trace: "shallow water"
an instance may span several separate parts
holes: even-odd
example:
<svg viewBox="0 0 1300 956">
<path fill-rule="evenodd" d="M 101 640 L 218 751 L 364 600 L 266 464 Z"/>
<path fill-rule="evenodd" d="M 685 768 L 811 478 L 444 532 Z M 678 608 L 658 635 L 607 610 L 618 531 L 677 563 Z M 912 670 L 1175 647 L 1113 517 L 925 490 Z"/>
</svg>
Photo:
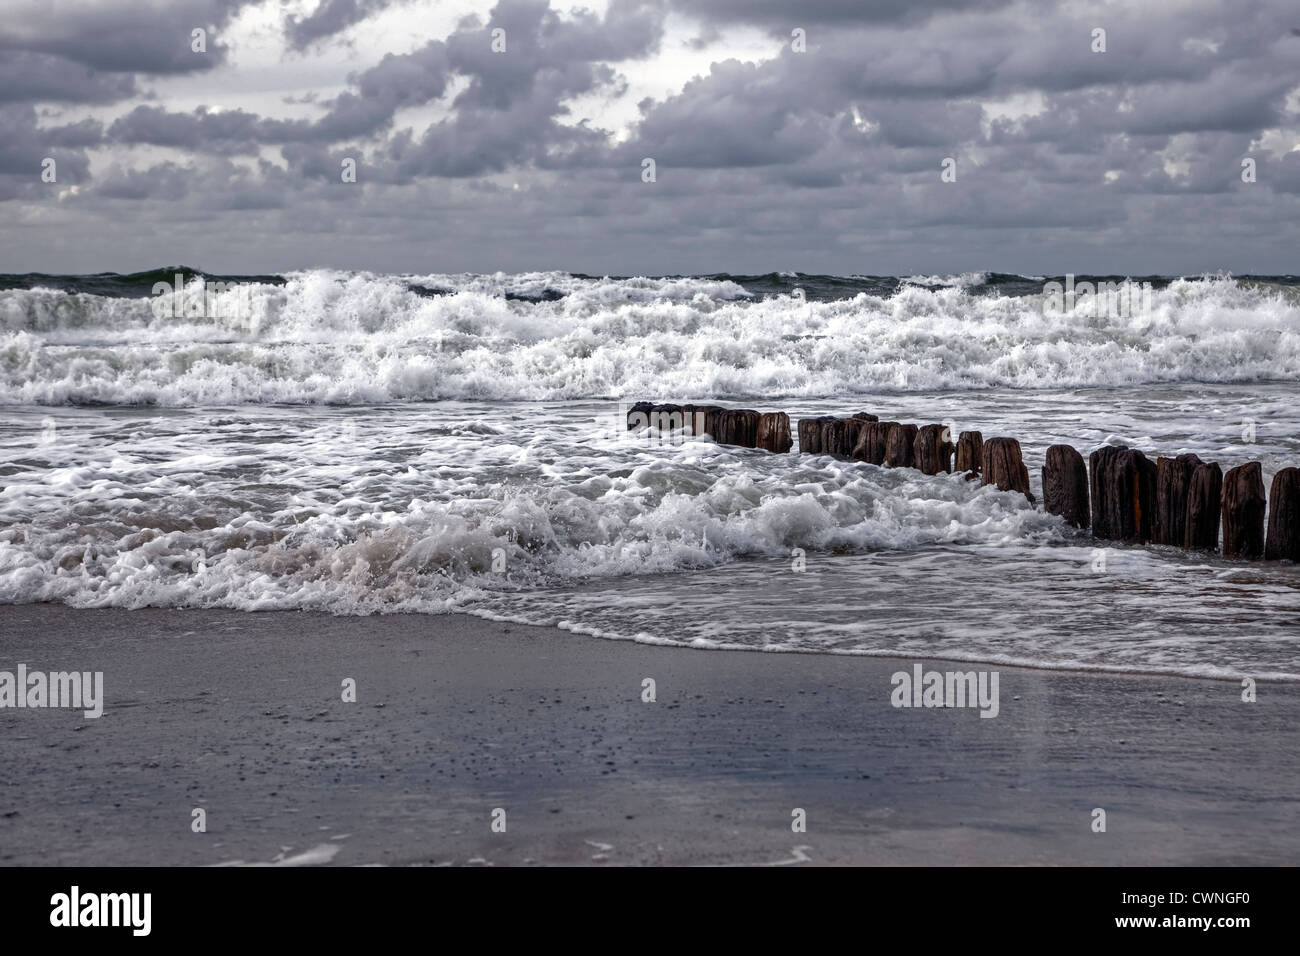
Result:
<svg viewBox="0 0 1300 956">
<path fill-rule="evenodd" d="M 1019 664 L 1300 680 L 1300 569 L 1290 564 L 1240 563 L 1158 547 L 1107 548 L 1030 506 L 1026 499 L 962 480 L 815 456 L 783 455 L 625 432 L 616 402 L 431 402 L 370 407 L 244 406 L 223 408 L 7 407 L 0 495 L 0 601 L 57 600 L 80 606 L 215 606 L 245 609 L 320 608 L 340 613 L 455 610 L 556 625 L 606 636 L 714 647 L 935 657 Z M 1108 440 L 1168 454 L 1192 451 L 1227 468 L 1247 460 L 1263 460 L 1266 474 L 1300 459 L 1300 412 L 1289 384 L 866 394 L 851 401 L 753 401 L 799 416 L 866 409 L 890 419 L 945 422 L 1021 439 L 1036 495 L 1045 447 L 1063 439 L 1086 452 Z M 1254 442 L 1243 441 L 1243 419 L 1254 423 Z"/>
<path fill-rule="evenodd" d="M 76 606 L 310 608 L 340 613 L 461 611 L 565 626 L 605 636 L 723 648 L 931 656 L 1025 664 L 1300 680 L 1300 571 L 1290 564 L 1240 564 L 1155 547 L 1100 548 L 1022 498 L 951 477 L 626 432 L 620 400 L 712 400 L 803 416 L 858 412 L 1020 439 L 1036 495 L 1046 447 L 1127 443 L 1155 455 L 1193 452 L 1224 467 L 1260 459 L 1266 475 L 1300 462 L 1300 294 L 1295 277 L 1154 279 L 1138 310 L 1052 307 L 1043 278 L 992 274 L 911 277 L 729 276 L 609 279 L 560 274 L 395 276 L 317 271 L 258 277 L 190 277 L 164 295 L 149 294 L 170 269 L 130 276 L 0 276 L 0 602 L 62 601 Z"/>
</svg>

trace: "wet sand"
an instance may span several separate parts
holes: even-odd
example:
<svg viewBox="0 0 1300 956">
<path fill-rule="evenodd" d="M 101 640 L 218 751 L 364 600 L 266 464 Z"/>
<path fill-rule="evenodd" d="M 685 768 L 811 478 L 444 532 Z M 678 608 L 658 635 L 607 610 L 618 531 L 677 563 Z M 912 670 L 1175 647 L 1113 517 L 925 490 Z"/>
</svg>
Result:
<svg viewBox="0 0 1300 956">
<path fill-rule="evenodd" d="M 620 864 L 791 865 L 840 864 L 1294 864 L 1300 857 L 1300 685 L 1259 684 L 1257 703 L 1243 703 L 1237 682 L 1029 670 L 928 661 L 926 669 L 999 671 L 1000 713 L 988 720 L 975 709 L 894 708 L 890 676 L 918 660 L 704 651 L 616 642 L 462 616 L 344 617 L 288 612 L 78 610 L 49 604 L 0 607 L 0 669 L 104 671 L 105 714 L 95 721 L 70 710 L 0 709 L 5 771 L 0 780 L 0 865 L 197 865 L 234 863 L 443 865 Z M 1106 833 L 1093 832 L 1094 807 L 1106 810 Z M 356 703 L 341 700 L 344 679 L 356 680 Z M 792 831 L 793 810 L 806 811 L 806 832 Z M 206 833 L 191 830 L 196 807 L 206 813 Z M 655 681 L 656 701 L 642 702 L 644 679 Z M 504 810 L 505 833 L 492 830 L 495 810 Z"/>
</svg>

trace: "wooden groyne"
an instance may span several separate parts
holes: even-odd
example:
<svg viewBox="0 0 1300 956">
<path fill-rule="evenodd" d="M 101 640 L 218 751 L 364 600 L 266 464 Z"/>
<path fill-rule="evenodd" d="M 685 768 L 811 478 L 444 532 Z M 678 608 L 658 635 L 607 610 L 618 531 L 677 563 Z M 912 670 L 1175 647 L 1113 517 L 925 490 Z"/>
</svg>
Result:
<svg viewBox="0 0 1300 956">
<path fill-rule="evenodd" d="M 1100 539 L 1165 545 L 1222 554 L 1235 559 L 1300 560 L 1300 468 L 1286 467 L 1276 474 L 1266 496 L 1260 462 L 1250 462 L 1223 473 L 1219 465 L 1190 454 L 1149 459 L 1143 452 L 1123 446 L 1101 446 L 1086 458 L 1069 444 L 1049 446 L 1042 471 L 1043 509 Z M 880 421 L 877 415 L 861 412 L 848 416 L 824 416 L 800 419 L 795 427 L 801 453 L 825 455 L 888 467 L 915 468 L 926 474 L 962 473 L 966 479 L 1021 493 L 1035 506 L 1019 441 L 1002 435 L 985 439 L 980 431 L 962 431 L 955 442 L 947 426 Z M 659 432 L 711 437 L 716 443 L 783 453 L 794 447 L 788 414 L 707 405 L 638 403 L 627 411 L 627 430 L 655 427 Z"/>
</svg>

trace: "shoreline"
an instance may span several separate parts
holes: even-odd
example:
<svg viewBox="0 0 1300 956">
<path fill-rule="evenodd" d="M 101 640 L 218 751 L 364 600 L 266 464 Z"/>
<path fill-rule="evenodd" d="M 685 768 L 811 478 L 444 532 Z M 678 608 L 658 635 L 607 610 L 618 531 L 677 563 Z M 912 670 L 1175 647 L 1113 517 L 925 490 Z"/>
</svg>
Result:
<svg viewBox="0 0 1300 956">
<path fill-rule="evenodd" d="M 1261 681 L 1258 701 L 1242 703 L 1239 686 L 1214 678 L 1038 669 L 927 658 L 786 652 L 688 654 L 698 648 L 608 639 L 465 614 L 340 616 L 298 611 L 84 610 L 44 603 L 0 608 L 0 667 L 105 672 L 104 717 L 89 720 L 72 711 L 0 709 L 12 774 L 0 784 L 0 865 L 364 865 L 700 864 L 1287 865 L 1298 857 L 1300 838 L 1290 824 L 1300 807 L 1300 688 Z M 894 708 L 890 676 L 920 663 L 1000 672 L 999 716 L 982 720 L 976 708 Z M 357 702 L 341 701 L 341 680 L 355 679 Z M 1107 810 L 1107 832 L 1091 831 L 1095 808 Z M 790 829 L 795 809 L 806 811 L 806 833 Z M 190 829 L 195 808 L 206 813 L 206 833 Z M 492 832 L 493 810 L 505 810 L 506 831 Z M 655 680 L 656 701 L 642 702 L 644 679 Z"/>
<path fill-rule="evenodd" d="M 709 647 L 656 640 L 641 640 L 635 637 L 612 636 L 607 632 L 570 625 L 566 621 L 550 626 L 507 617 L 485 617 L 473 611 L 454 611 L 450 614 L 477 618 L 489 622 L 529 628 L 555 629 L 581 638 L 703 652 L 869 658 L 874 660 L 899 662 L 920 660 L 928 662 L 1010 669 L 1036 672 L 1107 676 L 1162 677 L 1190 680 L 1216 681 L 1239 684 L 1243 678 L 1250 677 L 1259 685 L 1300 686 L 1300 678 L 1256 677 L 1244 673 L 1237 675 L 1190 674 L 1171 670 L 1122 668 L 1099 665 L 1091 667 L 1075 664 L 1031 664 L 990 660 L 986 658 L 959 658 L 933 654 L 920 658 L 904 658 L 894 654 L 871 651 L 772 647 L 758 648 L 749 645 L 725 644 Z"/>
</svg>

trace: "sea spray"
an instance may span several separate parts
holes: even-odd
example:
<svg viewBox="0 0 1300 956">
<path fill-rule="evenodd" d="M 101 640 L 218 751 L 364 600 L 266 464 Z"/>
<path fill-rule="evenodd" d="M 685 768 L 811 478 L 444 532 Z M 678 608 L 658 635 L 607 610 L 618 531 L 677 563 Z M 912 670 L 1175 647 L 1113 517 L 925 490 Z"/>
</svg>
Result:
<svg viewBox="0 0 1300 956">
<path fill-rule="evenodd" d="M 1055 310 L 1051 293 L 1001 294 L 1002 286 L 891 280 L 893 291 L 819 300 L 783 294 L 756 296 L 726 279 L 584 279 L 556 273 L 519 277 L 395 276 L 316 271 L 291 274 L 283 285 L 253 283 L 225 295 L 247 297 L 236 322 L 223 315 L 223 302 L 196 315 L 155 315 L 152 300 L 38 289 L 0 290 L 0 404 L 106 403 L 175 406 L 263 403 L 366 404 L 447 399 L 546 401 L 599 397 L 740 399 L 761 396 L 830 397 L 870 392 L 1011 387 L 1033 389 L 1197 382 L 1221 383 L 1294 379 L 1300 372 L 1300 307 L 1294 289 L 1228 279 L 1178 280 L 1122 298 L 1126 307 L 1075 308 Z"/>
</svg>

